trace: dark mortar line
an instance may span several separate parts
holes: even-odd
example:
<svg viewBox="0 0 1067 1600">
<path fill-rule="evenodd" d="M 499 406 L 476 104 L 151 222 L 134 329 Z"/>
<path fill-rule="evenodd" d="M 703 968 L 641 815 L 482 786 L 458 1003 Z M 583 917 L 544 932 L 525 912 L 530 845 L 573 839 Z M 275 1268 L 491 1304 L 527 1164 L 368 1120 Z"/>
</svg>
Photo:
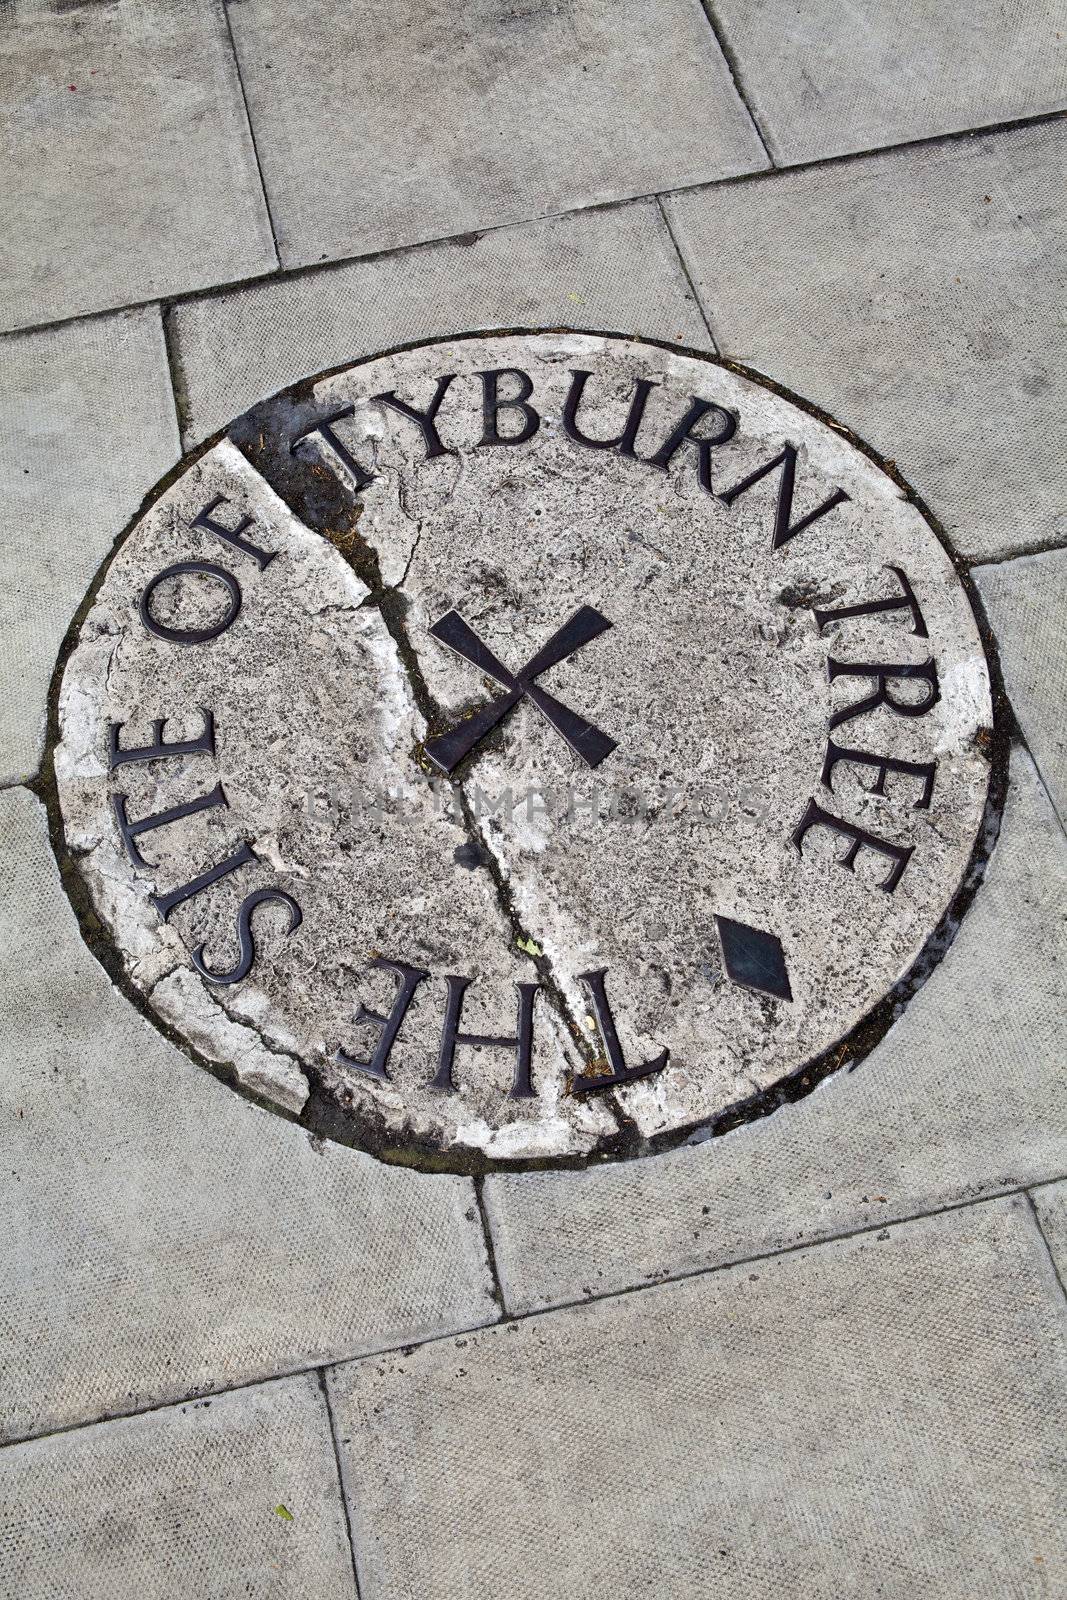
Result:
<svg viewBox="0 0 1067 1600">
<path fill-rule="evenodd" d="M 700 0 L 702 8 L 731 76 L 735 90 L 758 138 L 772 169 L 777 165 L 761 125 L 756 116 L 745 85 L 738 56 L 727 38 L 726 32 L 714 10 L 714 0 Z"/>
<path fill-rule="evenodd" d="M 982 126 L 926 136 L 852 152 L 814 158 L 785 165 L 669 187 L 483 225 L 475 229 L 332 258 L 328 261 L 301 263 L 188 290 L 180 290 L 0 330 L 0 341 L 50 331 L 74 323 L 95 321 L 160 305 L 170 310 L 201 301 L 286 282 L 449 245 L 473 245 L 486 236 L 586 215 L 611 211 L 740 184 L 783 179 L 794 173 L 909 151 L 1056 123 L 1067 117 L 1066 111 L 1055 111 Z M 601 330 L 588 327 L 575 332 L 597 333 Z"/>
<path fill-rule="evenodd" d="M 768 169 L 740 173 L 713 180 L 700 181 L 659 191 L 659 198 L 665 199 L 700 191 L 786 178 L 795 173 L 847 165 L 880 157 L 892 157 L 912 150 L 938 147 L 983 137 L 1006 134 L 1030 127 L 1052 124 L 1067 119 L 1067 109 L 1049 112 L 939 133 L 935 133 L 856 150 L 786 162 Z"/>
<path fill-rule="evenodd" d="M 281 270 L 281 259 L 276 228 L 271 204 L 241 69 L 240 56 L 236 45 L 228 8 L 224 0 L 221 9 L 229 42 L 234 69 L 238 84 L 250 142 L 254 157 L 264 206 L 271 234 L 272 244 L 278 269 Z"/>
<path fill-rule="evenodd" d="M 1052 553 L 1067 549 L 1067 538 L 1034 541 L 1004 554 L 989 556 L 977 556 L 969 558 L 971 569 L 980 568 L 984 569 L 1009 564 L 1014 561 Z"/>
<path fill-rule="evenodd" d="M 335 1415 L 329 1391 L 326 1367 L 318 1367 L 316 1371 L 328 1422 L 336 1470 L 338 1490 L 341 1502 L 349 1548 L 355 1595 L 355 1600 L 361 1600 L 361 1588 L 351 1508 L 347 1485 L 347 1474 L 340 1446 Z"/>
<path fill-rule="evenodd" d="M 1063 1295 L 1067 1300 L 1067 1286 L 1061 1273 L 1050 1243 L 1043 1226 L 1033 1197 L 1032 1188 L 1027 1188 L 1024 1192 L 1029 1209 L 1055 1278 Z"/>
<path fill-rule="evenodd" d="M 1009 1185 L 971 1198 L 884 1219 L 747 1256 L 739 1256 L 674 1273 L 667 1272 L 641 1282 L 514 1312 L 506 1317 L 480 1320 L 420 1339 L 376 1347 L 351 1355 L 279 1370 L 269 1374 L 211 1388 L 195 1390 L 183 1396 L 129 1409 L 105 1412 L 99 1416 L 0 1441 L 0 1452 L 131 1418 L 149 1416 L 233 1394 L 390 1356 L 411 1357 L 425 1349 L 572 1311 L 660 1290 L 673 1285 L 837 1246 L 841 1242 L 988 1205 L 1020 1194 L 1029 1197 L 1029 1189 L 1047 1187 L 1067 1180 L 1067 1173 L 1034 1183 Z"/>
<path fill-rule="evenodd" d="M 1040 786 L 1047 800 L 1053 815 L 1058 823 L 1061 831 L 1067 838 L 1067 818 L 1061 816 L 1056 802 L 1053 797 L 1041 767 L 1034 753 L 1029 747 L 1024 740 L 1020 739 L 1020 742 L 1026 750 L 1032 762 Z"/>
<path fill-rule="evenodd" d="M 179 447 L 182 451 L 186 434 L 191 424 L 189 405 L 188 385 L 173 317 L 173 303 L 162 302 L 160 306 L 162 329 L 168 369 L 178 431 Z"/>
<path fill-rule="evenodd" d="M 693 298 L 694 303 L 711 341 L 713 351 L 717 354 L 722 354 L 710 324 L 709 318 L 681 247 L 671 220 L 661 198 L 657 196 L 656 205 L 673 248 L 680 268 Z"/>
<path fill-rule="evenodd" d="M 501 1321 L 509 1320 L 510 1316 L 497 1263 L 495 1245 L 491 1224 L 484 1196 L 485 1174 L 475 1174 L 472 1180 L 486 1251 L 489 1270 L 492 1283 L 492 1298 L 499 1308 Z"/>
</svg>

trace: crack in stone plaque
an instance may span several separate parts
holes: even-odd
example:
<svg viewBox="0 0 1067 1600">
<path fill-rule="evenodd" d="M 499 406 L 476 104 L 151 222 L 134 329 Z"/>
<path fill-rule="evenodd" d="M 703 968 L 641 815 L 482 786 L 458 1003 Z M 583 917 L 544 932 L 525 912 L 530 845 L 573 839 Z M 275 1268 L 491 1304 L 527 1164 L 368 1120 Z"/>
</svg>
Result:
<svg viewBox="0 0 1067 1600">
<path fill-rule="evenodd" d="M 959 924 L 987 853 L 1001 772 L 990 669 L 964 577 L 927 516 L 890 468 L 803 403 L 721 361 L 637 339 L 559 332 L 470 335 L 410 347 L 317 376 L 255 407 L 178 468 L 126 532 L 77 619 L 57 674 L 53 749 L 59 848 L 89 937 L 132 997 L 196 1057 L 313 1130 L 405 1162 L 465 1172 L 646 1154 L 768 1112 L 871 1048 Z"/>
</svg>

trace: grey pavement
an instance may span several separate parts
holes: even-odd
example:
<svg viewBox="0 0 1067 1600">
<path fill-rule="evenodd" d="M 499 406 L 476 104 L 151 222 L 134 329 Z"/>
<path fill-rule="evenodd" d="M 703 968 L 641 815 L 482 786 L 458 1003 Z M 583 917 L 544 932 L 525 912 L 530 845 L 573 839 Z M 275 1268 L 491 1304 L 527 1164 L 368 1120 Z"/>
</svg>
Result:
<svg viewBox="0 0 1067 1600">
<path fill-rule="evenodd" d="M 364 1600 L 438 1595 L 539 1597 L 545 1571 L 567 1575 L 556 1590 L 599 1599 L 622 1594 L 834 1597 L 843 1593 L 907 1600 L 1042 1594 L 1065 1556 L 1063 1530 L 1038 1485 L 1063 1465 L 1065 1347 L 1057 1289 L 1044 1241 L 1024 1199 L 986 1205 L 575 1309 L 335 1371 L 329 1380 L 346 1474 Z"/>
<path fill-rule="evenodd" d="M 5 951 L 1 1090 L 7 1179 L 0 1188 L 0 1345 L 4 1375 L 3 1436 L 21 1437 L 398 1344 L 491 1319 L 496 1313 L 473 1189 L 464 1178 L 418 1176 L 333 1144 L 314 1147 L 305 1131 L 242 1101 L 183 1056 L 116 992 L 84 945 L 55 869 L 43 809 L 27 790 L 0 795 L 0 841 L 5 868 L 0 901 L 0 933 Z"/>
<path fill-rule="evenodd" d="M 1016 754 L 1002 835 L 977 901 L 946 956 L 885 1040 L 856 1069 L 833 1076 L 798 1104 L 782 1106 L 767 1123 L 750 1124 L 702 1145 L 648 1159 L 570 1173 L 545 1173 L 487 1178 L 486 1193 L 506 1306 L 517 1312 L 776 1251 L 1059 1177 L 1067 1165 L 1067 1089 L 1061 1047 L 1067 1003 L 1067 841 L 1028 757 Z"/>
<path fill-rule="evenodd" d="M 672 197 L 666 205 L 721 353 L 764 371 L 813 400 L 897 463 L 965 556 L 986 561 L 1064 541 L 1067 531 L 1057 464 L 1064 447 L 1065 377 L 1054 352 L 1063 337 L 1066 272 L 1062 247 L 1067 211 L 1062 173 L 1067 154 L 1067 125 L 1059 121 L 1012 132 L 934 143 Z"/>
<path fill-rule="evenodd" d="M 0 157 L 0 265 L 5 291 L 0 327 L 21 327 L 129 304 L 266 271 L 277 262 L 223 8 L 212 0 L 142 0 L 137 4 L 74 4 L 44 0 L 16 0 L 0 12 L 0 91 L 6 114 Z"/>
<path fill-rule="evenodd" d="M 460 8 L 439 0 L 416 6 L 397 0 L 359 9 L 337 0 L 311 8 L 285 0 L 236 0 L 229 12 L 282 261 L 287 267 L 373 251 L 759 169 L 770 163 L 697 0 L 662 0 L 653 8 L 639 0 L 583 0 L 579 4 L 478 3 Z M 358 72 L 360 93 L 351 95 L 352 71 Z"/>
<path fill-rule="evenodd" d="M 1033 1196 L 1036 1214 L 1049 1245 L 1051 1253 L 1062 1283 L 1067 1277 L 1067 1180 L 1040 1188 Z"/>
<path fill-rule="evenodd" d="M 175 305 L 168 316 L 187 448 L 226 425 L 247 406 L 310 373 L 342 364 L 355 357 L 425 338 L 445 337 L 463 327 L 565 326 L 633 332 L 703 349 L 712 347 L 707 327 L 656 201 L 578 211 L 573 215 L 339 265 L 328 271 L 296 273 L 241 289 L 186 299 Z"/>
<path fill-rule="evenodd" d="M 895 0 L 869 7 L 814 0 L 800 7 L 777 0 L 708 0 L 709 12 L 717 19 L 750 105 L 776 162 L 782 165 L 835 156 L 959 130 L 968 130 L 1067 107 L 1067 29 L 1061 9 L 1051 0 L 1034 0 L 1022 7 L 1006 7 L 997 0 L 950 0 L 934 5 Z"/>
<path fill-rule="evenodd" d="M 1067 551 L 1060 549 L 1027 558 L 982 567 L 975 575 L 983 605 L 1001 645 L 1007 687 L 1015 714 L 1040 767 L 1041 774 L 1062 822 L 1067 823 L 1067 719 L 1063 713 L 1067 699 Z"/>
<path fill-rule="evenodd" d="M 127 1595 L 149 1600 L 185 1593 L 217 1599 L 246 1593 L 282 1600 L 348 1600 L 353 1591 L 351 1555 L 337 1479 L 333 1439 L 321 1387 L 314 1377 L 302 1376 L 121 1420 L 16 1447 L 0 1457 L 0 1483 L 6 1526 L 0 1544 L 0 1593 L 7 1597 L 46 1594 L 53 1600 L 108 1600 Z"/>
<path fill-rule="evenodd" d="M 283 0 L 14 0 L 0 8 L 0 328 L 0 463 L 7 515 L 0 568 L 0 1108 L 5 1136 L 0 1193 L 0 1597 L 404 1597 L 616 1595 L 1046 1597 L 1063 1591 L 1063 1281 L 1067 1274 L 1065 683 L 1065 22 L 1052 7 L 694 1 L 300 8 Z M 611 1167 L 470 1179 L 392 1169 L 237 1098 L 140 1016 L 84 945 L 49 843 L 40 772 L 49 681 L 63 636 L 97 566 L 150 487 L 188 450 L 254 401 L 310 372 L 430 336 L 509 326 L 604 328 L 717 351 L 793 389 L 896 462 L 973 575 L 1001 662 L 1012 734 L 1010 793 L 986 878 L 948 956 L 873 1054 L 796 1105 L 704 1145 Z"/>
<path fill-rule="evenodd" d="M 43 753 L 47 686 L 62 639 L 96 569 L 145 494 L 173 462 L 180 448 L 158 307 L 152 307 L 16 335 L 0 341 L 0 462 L 10 523 L 0 556 L 0 668 L 4 683 L 20 687 L 0 703 L 0 782 L 24 781 L 37 771 Z"/>
</svg>

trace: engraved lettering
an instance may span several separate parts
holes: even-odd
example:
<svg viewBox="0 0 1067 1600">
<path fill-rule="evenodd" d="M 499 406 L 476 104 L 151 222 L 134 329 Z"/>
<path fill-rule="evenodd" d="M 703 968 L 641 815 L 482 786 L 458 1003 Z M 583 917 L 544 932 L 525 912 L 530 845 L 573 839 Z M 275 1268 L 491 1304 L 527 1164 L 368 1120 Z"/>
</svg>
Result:
<svg viewBox="0 0 1067 1600">
<path fill-rule="evenodd" d="M 375 474 L 364 469 L 352 454 L 333 427 L 334 422 L 354 416 L 355 406 L 350 404 L 333 412 L 290 440 L 290 454 L 295 454 L 298 446 L 314 434 L 319 434 L 333 450 L 354 478 L 357 492 L 374 482 Z"/>
<path fill-rule="evenodd" d="M 719 492 L 718 497 L 728 506 L 757 482 L 780 466 L 782 468 L 771 549 L 777 549 L 850 497 L 843 489 L 838 488 L 821 504 L 794 523 L 792 517 L 797 451 L 795 446 L 787 442 L 780 454 L 726 491 Z"/>
<path fill-rule="evenodd" d="M 419 984 L 431 976 L 427 970 L 376 956 L 368 964 L 374 968 L 393 972 L 399 980 L 398 992 L 388 1016 L 372 1011 L 361 1003 L 355 1018 L 356 1025 L 368 1021 L 380 1029 L 378 1042 L 369 1061 L 358 1060 L 339 1048 L 334 1059 L 341 1066 L 362 1072 L 379 1080 L 389 1080 L 388 1059 L 399 1030 Z"/>
<path fill-rule="evenodd" d="M 205 529 L 254 559 L 262 571 L 278 554 L 264 550 L 240 536 L 254 524 L 255 519 L 250 515 L 243 516 L 236 528 L 230 529 L 212 518 L 211 513 L 220 505 L 230 503 L 224 495 L 217 495 L 193 520 L 190 526 Z"/>
<path fill-rule="evenodd" d="M 693 398 L 687 411 L 656 453 L 649 460 L 649 464 L 667 473 L 672 456 L 687 440 L 697 446 L 699 482 L 706 492 L 713 493 L 711 479 L 711 452 L 713 448 L 730 440 L 737 431 L 738 417 L 723 408 L 705 400 Z M 709 438 L 698 436 L 694 429 L 711 411 L 722 419 L 722 427 Z"/>
<path fill-rule="evenodd" d="M 829 658 L 826 664 L 830 683 L 843 676 L 865 677 L 874 680 L 877 686 L 874 693 L 843 708 L 832 715 L 829 722 L 831 729 L 884 706 L 901 716 L 912 718 L 927 714 L 940 699 L 940 690 L 935 666 L 932 659 L 920 664 L 848 664 Z M 911 702 L 894 698 L 889 685 L 895 681 L 918 681 L 926 685 L 922 700 Z"/>
<path fill-rule="evenodd" d="M 837 764 L 842 761 L 872 767 L 877 770 L 876 780 L 866 792 L 885 797 L 887 776 L 890 772 L 911 777 L 921 782 L 922 789 L 918 799 L 914 800 L 912 809 L 929 809 L 936 775 L 937 762 L 916 762 L 888 756 L 880 756 L 863 751 L 838 746 L 830 739 L 827 746 L 821 777 L 822 783 L 834 793 L 832 774 Z"/>
<path fill-rule="evenodd" d="M 540 415 L 528 402 L 534 386 L 528 374 L 517 368 L 487 369 L 479 373 L 483 384 L 483 434 L 481 445 L 519 445 L 527 441 L 537 432 L 541 420 Z M 513 410 L 521 414 L 522 420 L 519 432 L 501 435 L 498 424 L 499 412 Z M 507 376 L 519 379 L 519 394 L 503 400 L 499 396 L 499 381 Z"/>
<path fill-rule="evenodd" d="M 572 381 L 564 407 L 562 420 L 565 434 L 573 440 L 589 448 L 599 450 L 617 449 L 619 454 L 635 458 L 634 447 L 644 414 L 649 394 L 657 385 L 642 377 L 637 381 L 627 420 L 623 430 L 612 439 L 596 440 L 583 433 L 578 426 L 577 413 L 591 372 L 583 369 L 571 369 Z"/>
<path fill-rule="evenodd" d="M 126 811 L 126 797 L 116 793 L 112 798 L 118 828 L 129 856 L 135 866 L 148 868 L 149 864 L 143 857 L 135 841 L 143 833 L 150 832 L 187 816 L 211 809 L 229 806 L 220 782 L 212 791 L 193 800 L 165 809 L 134 822 L 129 821 Z"/>
<path fill-rule="evenodd" d="M 472 980 L 463 976 L 453 974 L 446 976 L 447 994 L 446 1011 L 439 1050 L 437 1068 L 431 1087 L 447 1092 L 455 1092 L 453 1073 L 454 1052 L 457 1045 L 494 1046 L 513 1049 L 516 1054 L 516 1071 L 509 1098 L 530 1098 L 534 1094 L 531 1081 L 532 1037 L 534 1002 L 540 984 L 535 982 L 519 983 L 517 1032 L 515 1036 L 497 1036 L 461 1033 L 459 1027 L 465 992 Z"/>
<path fill-rule="evenodd" d="M 893 573 L 900 583 L 902 592 L 900 596 L 827 610 L 813 608 L 818 630 L 821 634 L 830 623 L 850 618 L 889 612 L 906 609 L 910 611 L 913 623 L 912 635 L 927 639 L 928 632 L 922 613 L 907 577 L 901 567 L 891 566 L 887 569 Z"/>
<path fill-rule="evenodd" d="M 435 424 L 438 411 L 450 385 L 454 380 L 456 374 L 447 374 L 439 378 L 432 402 L 426 410 L 421 410 L 398 398 L 393 391 L 380 393 L 374 397 L 376 401 L 390 407 L 416 423 L 421 429 L 426 448 L 426 460 L 434 459 L 444 454 L 456 454 L 442 443 Z"/>
<path fill-rule="evenodd" d="M 157 718 L 152 721 L 152 744 L 142 747 L 120 747 L 117 736 L 127 724 L 108 722 L 109 767 L 111 771 L 124 764 L 171 756 L 199 753 L 215 754 L 213 713 L 202 706 L 200 711 L 204 721 L 203 732 L 194 738 L 169 742 L 163 740 L 163 731 L 168 718 Z"/>
<path fill-rule="evenodd" d="M 237 581 L 227 569 L 208 561 L 181 561 L 167 567 L 150 580 L 139 599 L 139 615 L 144 626 L 154 635 L 168 642 L 189 646 L 210 641 L 225 632 L 236 619 L 241 609 L 242 595 Z M 151 613 L 151 599 L 158 586 L 169 578 L 184 574 L 197 574 L 220 581 L 228 592 L 229 608 L 223 619 L 213 626 L 199 629 L 178 629 L 156 622 Z"/>
<path fill-rule="evenodd" d="M 148 898 L 165 922 L 176 906 L 197 895 L 225 876 L 237 870 L 244 865 L 256 862 L 258 858 L 246 842 L 239 850 L 222 862 L 176 889 L 164 895 L 153 894 Z"/>
<path fill-rule="evenodd" d="M 216 985 L 232 985 L 244 979 L 252 968 L 256 952 L 251 923 L 252 913 L 260 904 L 273 903 L 285 906 L 289 912 L 287 936 L 293 933 L 302 921 L 302 912 L 296 901 L 287 893 L 278 889 L 262 888 L 245 897 L 238 911 L 237 922 L 240 954 L 237 963 L 227 971 L 216 971 L 207 966 L 204 960 L 205 945 L 201 944 L 190 954 L 193 964 L 202 977 Z"/>
<path fill-rule="evenodd" d="M 856 860 L 861 849 L 866 847 L 888 859 L 892 864 L 886 877 L 878 886 L 889 894 L 894 892 L 914 851 L 914 847 L 902 847 L 835 816 L 821 808 L 814 799 L 810 799 L 802 819 L 792 835 L 792 841 L 798 852 L 803 856 L 803 840 L 813 827 L 824 827 L 848 839 L 850 843 L 843 856 L 837 857 L 838 864 L 854 873 Z"/>
<path fill-rule="evenodd" d="M 578 1092 L 598 1091 L 648 1076 L 663 1070 L 667 1063 L 669 1053 L 666 1047 L 653 1059 L 632 1067 L 626 1065 L 610 1006 L 606 994 L 606 968 L 578 974 L 579 981 L 585 984 L 590 994 L 599 1030 L 605 1046 L 611 1073 L 604 1075 L 579 1075 L 574 1078 L 573 1087 Z"/>
</svg>

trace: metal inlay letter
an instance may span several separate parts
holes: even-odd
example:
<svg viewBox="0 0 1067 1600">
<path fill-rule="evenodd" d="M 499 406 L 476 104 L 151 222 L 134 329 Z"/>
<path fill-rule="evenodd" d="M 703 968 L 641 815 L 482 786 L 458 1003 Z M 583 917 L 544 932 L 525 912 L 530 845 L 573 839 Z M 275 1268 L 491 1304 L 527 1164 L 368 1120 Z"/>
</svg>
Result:
<svg viewBox="0 0 1067 1600">
<path fill-rule="evenodd" d="M 362 1072 L 380 1080 L 388 1080 L 387 1061 L 401 1025 L 419 984 L 431 975 L 428 971 L 401 962 L 375 957 L 368 963 L 372 968 L 394 972 L 400 981 L 398 991 L 389 1015 L 384 1016 L 367 1008 L 361 1003 L 354 1023 L 370 1022 L 380 1029 L 378 1042 L 370 1061 L 358 1060 L 340 1049 L 336 1053 L 334 1060 L 341 1066 Z"/>
<path fill-rule="evenodd" d="M 627 1067 L 606 993 L 606 968 L 578 974 L 579 981 L 585 984 L 590 994 L 599 1029 L 605 1046 L 611 1073 L 603 1075 L 578 1075 L 573 1082 L 574 1089 L 581 1092 L 597 1091 L 633 1081 L 661 1071 L 666 1067 L 669 1051 L 665 1048 L 655 1058 L 632 1067 Z"/>
<path fill-rule="evenodd" d="M 117 736 L 127 724 L 108 722 L 109 770 L 113 771 L 121 765 L 169 756 L 203 753 L 215 755 L 213 714 L 209 709 L 199 707 L 204 723 L 203 732 L 194 738 L 169 742 L 163 740 L 163 730 L 169 718 L 158 718 L 151 721 L 153 743 L 147 746 L 121 748 Z"/>
<path fill-rule="evenodd" d="M 798 852 L 803 855 L 803 840 L 813 827 L 824 827 L 850 840 L 844 855 L 837 858 L 838 864 L 854 873 L 856 860 L 861 849 L 865 847 L 887 858 L 892 864 L 886 877 L 878 886 L 889 894 L 894 892 L 914 851 L 914 846 L 906 847 L 898 846 L 872 833 L 827 812 L 811 799 L 800 822 L 792 835 L 792 841 Z"/>
</svg>

